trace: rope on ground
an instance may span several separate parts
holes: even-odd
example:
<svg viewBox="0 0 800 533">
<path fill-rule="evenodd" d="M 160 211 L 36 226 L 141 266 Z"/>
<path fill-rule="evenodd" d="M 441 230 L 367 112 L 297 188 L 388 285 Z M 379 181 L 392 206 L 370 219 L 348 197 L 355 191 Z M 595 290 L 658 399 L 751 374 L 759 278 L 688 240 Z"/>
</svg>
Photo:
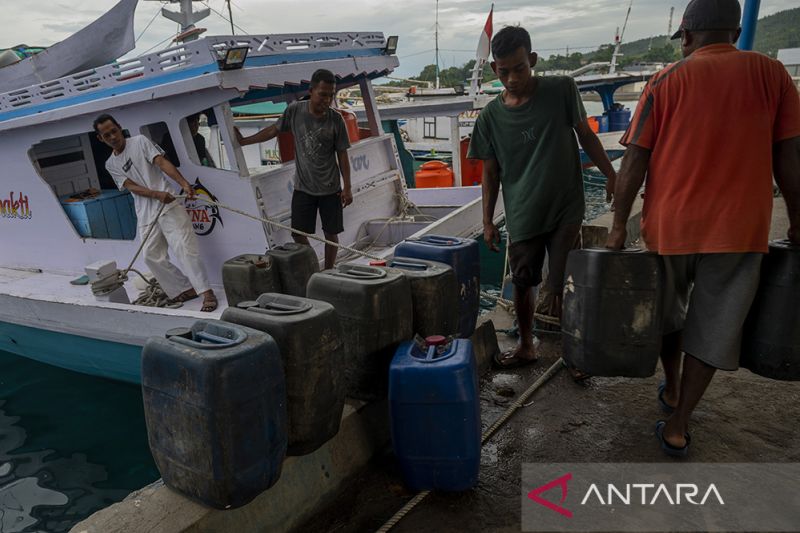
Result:
<svg viewBox="0 0 800 533">
<path fill-rule="evenodd" d="M 527 400 L 540 388 L 556 375 L 564 366 L 563 359 L 561 357 L 521 395 L 515 400 L 498 420 L 483 433 L 481 440 L 482 446 L 493 436 L 495 432 L 511 418 L 516 411 L 525 406 L 531 404 L 526 404 Z M 419 493 L 379 529 L 375 533 L 386 533 L 390 530 L 415 507 L 429 495 L 432 491 L 424 491 Z"/>
<path fill-rule="evenodd" d="M 484 445 L 500 427 L 520 408 L 521 408 L 532 395 L 552 378 L 564 367 L 563 359 L 561 357 L 521 395 L 514 401 L 500 418 L 484 432 L 481 442 Z"/>
<path fill-rule="evenodd" d="M 416 506 L 426 498 L 432 491 L 424 491 L 419 493 L 378 530 L 377 533 L 386 533 L 389 531 Z"/>
</svg>

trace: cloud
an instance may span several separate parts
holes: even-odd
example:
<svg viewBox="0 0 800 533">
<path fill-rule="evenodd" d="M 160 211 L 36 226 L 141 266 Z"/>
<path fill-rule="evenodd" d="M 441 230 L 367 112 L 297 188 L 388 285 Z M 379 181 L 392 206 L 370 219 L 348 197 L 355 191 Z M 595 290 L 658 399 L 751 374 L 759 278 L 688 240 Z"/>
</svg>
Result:
<svg viewBox="0 0 800 533">
<path fill-rule="evenodd" d="M 433 63 L 435 7 L 434 0 L 407 0 L 392 2 L 381 0 L 269 0 L 233 0 L 234 22 L 246 32 L 257 34 L 331 32 L 373 30 L 400 36 L 398 54 L 402 62 L 396 73 L 401 76 L 416 74 L 427 64 Z M 494 30 L 507 25 L 521 25 L 531 31 L 535 48 L 545 56 L 568 47 L 574 50 L 612 42 L 617 27 L 623 26 L 627 6 L 624 1 L 616 0 L 495 0 Z M 4 26 L 0 41 L 0 48 L 22 43 L 48 45 L 63 39 L 113 6 L 116 0 L 74 0 L 70 2 L 47 3 L 0 0 L 4 13 Z M 445 65 L 462 64 L 472 58 L 491 3 L 483 0 L 439 0 L 439 43 Z M 667 32 L 669 8 L 675 6 L 675 26 L 689 0 L 635 0 L 624 40 L 633 40 Z M 135 27 L 137 36 L 153 21 L 138 43 L 136 53 L 142 53 L 156 45 L 165 46 L 176 32 L 176 25 L 156 14 L 162 7 L 160 3 L 140 0 L 137 10 Z M 208 34 L 230 34 L 230 24 L 218 14 L 214 13 L 198 25 L 209 29 Z M 796 0 L 777 0 L 762 4 L 761 16 L 798 6 Z M 206 0 L 212 9 L 227 17 L 225 0 Z M 176 3 L 169 7 L 176 11 Z"/>
</svg>

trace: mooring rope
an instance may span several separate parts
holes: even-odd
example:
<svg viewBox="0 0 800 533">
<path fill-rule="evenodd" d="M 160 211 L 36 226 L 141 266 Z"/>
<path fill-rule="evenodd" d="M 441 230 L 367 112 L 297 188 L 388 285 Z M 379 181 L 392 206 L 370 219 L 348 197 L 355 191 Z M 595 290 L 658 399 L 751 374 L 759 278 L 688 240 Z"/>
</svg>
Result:
<svg viewBox="0 0 800 533">
<path fill-rule="evenodd" d="M 304 232 L 281 223 L 269 217 L 262 217 L 251 214 L 241 210 L 204 197 L 198 197 L 195 199 L 204 202 L 210 205 L 215 205 L 219 207 L 246 217 L 294 233 L 319 242 L 345 250 L 354 255 L 381 262 L 382 258 L 378 257 L 339 243 L 325 239 L 314 234 Z M 175 198 L 186 198 L 183 194 Z"/>
<path fill-rule="evenodd" d="M 148 228 L 127 268 L 118 272 L 116 277 L 96 282 L 91 285 L 92 290 L 95 295 L 107 295 L 123 285 L 128 279 L 128 273 L 132 271 L 136 273 L 147 283 L 147 287 L 133 303 L 137 305 L 178 308 L 180 304 L 170 300 L 155 279 L 147 279 L 144 275 L 132 268 L 156 226 L 156 222 L 168 204 L 162 202 L 156 215 L 146 228 Z M 198 200 L 278 228 L 345 250 L 349 253 L 347 257 L 358 256 L 377 261 L 383 260 L 381 258 L 345 245 L 319 237 L 317 235 L 301 231 L 288 226 L 268 217 L 260 217 L 210 199 L 198 196 L 194 200 Z M 407 200 L 400 202 L 402 211 L 405 215 L 409 207 L 414 207 L 419 212 L 415 205 Z M 174 195 L 175 201 L 186 199 L 187 195 Z M 393 217 L 387 221 L 386 226 L 393 220 L 398 218 Z"/>
</svg>

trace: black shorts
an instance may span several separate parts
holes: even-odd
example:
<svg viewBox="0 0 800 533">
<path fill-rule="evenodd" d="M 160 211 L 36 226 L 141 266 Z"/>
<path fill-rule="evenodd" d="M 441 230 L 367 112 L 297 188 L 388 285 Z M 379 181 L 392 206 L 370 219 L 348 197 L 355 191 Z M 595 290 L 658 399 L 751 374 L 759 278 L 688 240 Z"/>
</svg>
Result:
<svg viewBox="0 0 800 533">
<path fill-rule="evenodd" d="M 321 219 L 323 232 L 330 235 L 336 235 L 343 232 L 343 210 L 340 193 L 318 196 L 295 190 L 292 198 L 291 227 L 295 229 L 311 234 L 315 233 L 316 229 L 317 211 Z"/>
<path fill-rule="evenodd" d="M 542 271 L 546 251 L 549 258 L 549 271 L 547 281 L 548 288 L 555 294 L 561 294 L 563 287 L 563 281 L 567 255 L 576 245 L 581 228 L 581 224 L 568 224 L 560 227 L 551 232 L 518 242 L 512 242 L 509 247 L 509 262 L 511 270 L 513 283 L 519 287 L 524 288 L 534 287 L 540 284 L 542 280 Z"/>
</svg>

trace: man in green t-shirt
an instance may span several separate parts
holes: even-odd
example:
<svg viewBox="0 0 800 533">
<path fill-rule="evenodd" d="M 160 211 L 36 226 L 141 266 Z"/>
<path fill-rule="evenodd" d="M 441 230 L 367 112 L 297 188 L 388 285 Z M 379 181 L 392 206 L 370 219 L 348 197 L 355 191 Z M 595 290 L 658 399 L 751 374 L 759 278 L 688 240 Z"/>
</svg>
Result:
<svg viewBox="0 0 800 533">
<path fill-rule="evenodd" d="M 502 183 L 506 225 L 509 236 L 509 259 L 514 287 L 514 298 L 520 335 L 519 346 L 497 358 L 496 363 L 501 368 L 517 367 L 537 361 L 532 333 L 533 311 L 532 288 L 541 283 L 545 252 L 549 253 L 549 273 L 545 289 L 550 299 L 551 314 L 560 319 L 564 272 L 567 255 L 577 241 L 585 209 L 582 172 L 578 141 L 595 164 L 607 178 L 607 201 L 613 190 L 616 174 L 599 140 L 590 127 L 576 84 L 571 77 L 561 76 L 536 77 L 530 72 L 537 62 L 537 53 L 532 53 L 529 33 L 521 27 L 505 27 L 495 35 L 491 44 L 493 57 L 492 68 L 506 89 L 481 111 L 474 128 L 468 158 L 484 160 L 483 185 L 483 212 L 484 238 L 492 251 L 498 251 L 499 233 L 494 223 L 495 204 Z"/>
</svg>

